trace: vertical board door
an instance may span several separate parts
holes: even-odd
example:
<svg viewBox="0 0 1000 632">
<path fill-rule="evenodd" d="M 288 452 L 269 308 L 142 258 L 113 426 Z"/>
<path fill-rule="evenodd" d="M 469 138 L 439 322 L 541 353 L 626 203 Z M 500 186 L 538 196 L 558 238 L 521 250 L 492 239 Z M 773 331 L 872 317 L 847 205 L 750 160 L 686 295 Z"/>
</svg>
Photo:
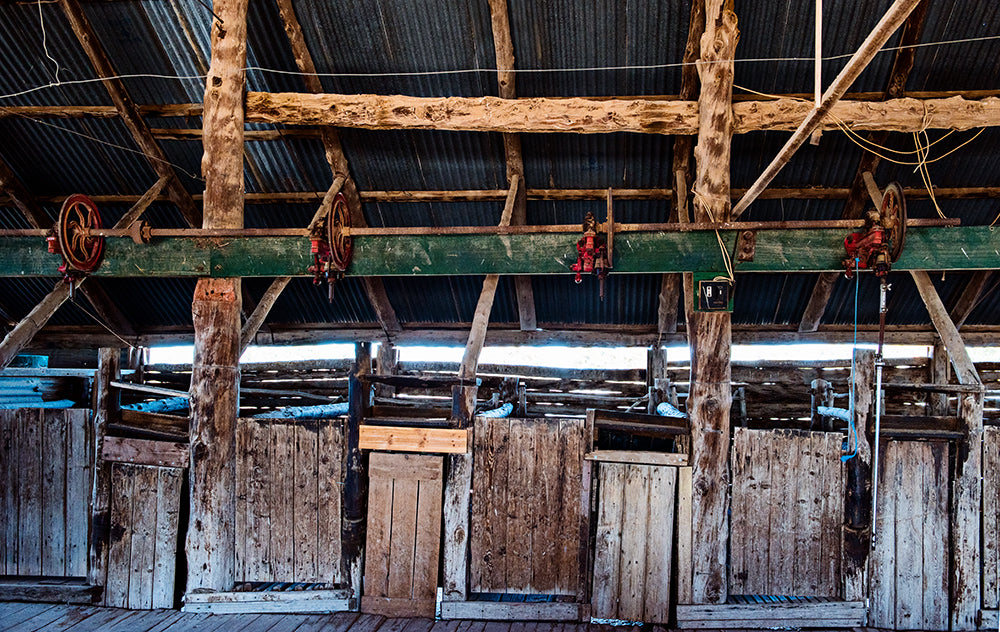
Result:
<svg viewBox="0 0 1000 632">
<path fill-rule="evenodd" d="M 677 467 L 612 463 L 601 463 L 599 467 L 599 501 L 592 597 L 592 616 L 599 619 L 613 619 L 667 624 L 670 610 L 671 577 L 674 536 L 674 511 L 676 499 Z"/>
<path fill-rule="evenodd" d="M 174 602 L 180 500 L 184 469 L 112 463 L 110 481 L 111 496 L 109 505 L 110 527 L 107 580 L 104 592 L 104 605 L 110 607 L 137 609 L 173 608 Z"/>
<path fill-rule="evenodd" d="M 843 434 L 835 433 L 736 428 L 732 451 L 732 487 L 729 588 L 731 595 L 770 595 L 842 598 L 841 569 L 845 491 L 844 465 L 841 461 Z"/>
<path fill-rule="evenodd" d="M 0 574 L 16 576 L 86 577 L 88 567 L 88 533 L 94 465 L 93 452 L 93 428 L 88 409 L 49 410 L 39 409 L 0 410 Z"/>
<path fill-rule="evenodd" d="M 369 491 L 367 536 L 364 577 L 364 592 L 361 603 L 361 611 L 389 616 L 434 617 L 435 611 L 442 526 L 443 486 L 443 456 L 371 452 L 369 460 Z"/>
<path fill-rule="evenodd" d="M 288 420 L 240 419 L 237 424 L 236 443 L 237 458 L 235 531 L 236 535 L 236 582 L 308 582 L 338 584 L 344 582 L 341 567 L 341 489 L 344 476 L 344 450 L 342 424 L 339 420 Z"/>
<path fill-rule="evenodd" d="M 983 552 L 983 609 L 1000 609 L 1000 427 L 990 426 L 984 428 L 982 469 L 983 475 L 983 510 L 982 514 Z"/>
<path fill-rule="evenodd" d="M 582 481 L 585 421 L 581 419 L 494 419 L 479 417 L 475 419 L 473 478 L 471 505 L 470 562 L 471 591 L 486 593 L 547 594 L 579 595 L 581 570 L 585 564 L 587 543 L 581 541 L 589 515 L 589 498 L 584 499 Z"/>
<path fill-rule="evenodd" d="M 949 573 L 948 444 L 943 441 L 891 441 L 884 442 L 879 473 L 875 548 L 871 559 L 872 593 L 869 625 L 900 630 L 943 630 L 949 627 Z"/>
</svg>

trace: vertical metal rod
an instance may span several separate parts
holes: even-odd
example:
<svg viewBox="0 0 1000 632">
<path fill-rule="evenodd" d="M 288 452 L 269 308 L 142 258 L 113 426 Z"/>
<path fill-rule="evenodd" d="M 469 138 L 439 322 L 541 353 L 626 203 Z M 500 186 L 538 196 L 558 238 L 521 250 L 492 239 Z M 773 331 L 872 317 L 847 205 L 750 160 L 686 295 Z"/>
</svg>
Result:
<svg viewBox="0 0 1000 632">
<path fill-rule="evenodd" d="M 873 550 L 876 546 L 877 528 L 876 530 L 877 516 L 878 485 L 880 438 L 880 426 L 882 402 L 882 382 L 884 362 L 883 351 L 885 320 L 887 309 L 887 294 L 889 287 L 886 278 L 882 277 L 880 287 L 880 326 L 878 347 L 875 359 L 876 369 L 875 413 L 874 443 L 872 477 L 872 504 L 871 545 Z"/>
</svg>

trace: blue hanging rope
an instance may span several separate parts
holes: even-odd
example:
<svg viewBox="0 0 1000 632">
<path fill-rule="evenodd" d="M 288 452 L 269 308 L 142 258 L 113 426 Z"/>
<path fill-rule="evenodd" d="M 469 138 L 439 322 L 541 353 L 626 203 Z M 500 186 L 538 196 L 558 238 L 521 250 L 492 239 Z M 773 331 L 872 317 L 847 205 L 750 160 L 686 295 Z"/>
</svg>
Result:
<svg viewBox="0 0 1000 632">
<path fill-rule="evenodd" d="M 856 273 L 856 280 L 854 310 L 854 337 L 852 349 L 852 356 L 851 371 L 849 385 L 849 391 L 848 448 L 850 448 L 852 436 L 854 439 L 854 451 L 850 454 L 840 456 L 843 463 L 857 456 L 858 450 L 858 440 L 854 421 L 855 417 L 854 413 L 855 397 L 854 399 L 855 385 L 855 378 L 856 364 L 855 354 L 857 347 L 858 309 L 858 303 L 860 279 L 860 275 Z M 858 270 L 859 258 L 855 258 L 855 270 Z"/>
</svg>

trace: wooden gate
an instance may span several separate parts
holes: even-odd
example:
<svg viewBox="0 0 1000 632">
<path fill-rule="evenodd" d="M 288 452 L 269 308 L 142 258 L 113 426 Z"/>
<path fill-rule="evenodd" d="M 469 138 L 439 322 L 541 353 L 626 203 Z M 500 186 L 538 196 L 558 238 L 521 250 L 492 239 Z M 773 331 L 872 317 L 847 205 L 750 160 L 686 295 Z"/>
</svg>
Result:
<svg viewBox="0 0 1000 632">
<path fill-rule="evenodd" d="M 581 592 L 581 569 L 585 566 L 587 542 L 581 542 L 581 534 L 586 534 L 590 498 L 583 499 L 584 419 L 494 419 L 477 417 L 475 421 L 473 480 L 471 504 L 470 563 L 471 591 L 485 593 L 550 594 L 577 595 Z"/>
<path fill-rule="evenodd" d="M 22 576 L 86 577 L 88 565 L 88 525 L 93 474 L 93 428 L 88 409 L 49 410 L 36 409 L 0 410 L 0 574 Z"/>
<path fill-rule="evenodd" d="M 373 452 L 369 456 L 369 481 L 368 522 L 363 594 L 361 603 L 362 611 L 390 616 L 409 616 L 434 617 L 435 611 L 442 526 L 443 456 Z"/>
<path fill-rule="evenodd" d="M 674 516 L 678 467 L 603 462 L 599 467 L 599 502 L 592 593 L 592 615 L 599 619 L 615 619 L 653 623 L 667 623 L 669 616 L 671 588 L 671 566 L 674 538 Z"/>
<path fill-rule="evenodd" d="M 872 559 L 872 601 L 870 626 L 902 630 L 943 630 L 949 627 L 949 575 L 948 444 L 943 441 L 906 441 L 890 440 L 883 444 L 879 477 L 876 530 L 876 544 Z"/>
<path fill-rule="evenodd" d="M 344 477 L 344 451 L 342 423 L 336 420 L 306 420 L 239 419 L 237 427 L 236 440 L 237 462 L 236 489 L 236 582 L 311 582 L 336 584 L 344 582 L 341 567 L 341 487 Z"/>
<path fill-rule="evenodd" d="M 842 594 L 841 560 L 845 483 L 841 459 L 843 435 L 839 433 L 807 432 L 787 430 L 755 430 L 736 428 L 732 456 L 732 503 L 729 592 L 734 595 L 779 595 L 841 598 Z"/>
<path fill-rule="evenodd" d="M 134 609 L 171 608 L 174 604 L 174 598 L 179 509 L 183 476 L 183 468 L 127 464 L 111 463 L 110 532 L 107 578 L 104 594 L 104 606 Z"/>
</svg>

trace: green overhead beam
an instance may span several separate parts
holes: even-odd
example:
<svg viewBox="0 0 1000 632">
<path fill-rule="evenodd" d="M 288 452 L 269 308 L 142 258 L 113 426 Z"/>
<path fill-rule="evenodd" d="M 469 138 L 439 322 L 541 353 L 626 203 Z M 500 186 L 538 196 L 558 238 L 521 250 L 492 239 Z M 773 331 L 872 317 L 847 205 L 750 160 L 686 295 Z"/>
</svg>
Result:
<svg viewBox="0 0 1000 632">
<path fill-rule="evenodd" d="M 529 274 L 567 274 L 576 257 L 576 233 L 549 233 L 545 234 L 356 236 L 350 276 Z M 313 262 L 307 237 L 267 237 L 211 238 L 171 237 L 154 239 L 150 244 L 137 244 L 127 238 L 107 238 L 104 262 L 94 276 L 121 277 L 254 277 L 309 276 L 308 268 Z M 614 273 L 722 272 L 724 268 L 717 238 L 713 231 L 690 232 L 621 232 L 614 237 Z M 984 226 L 910 228 L 902 257 L 893 268 L 897 270 L 957 270 L 1000 269 L 1000 232 Z M 755 261 L 735 264 L 737 272 L 814 272 L 842 270 L 844 229 L 782 229 L 757 232 Z M 9 237 L 0 239 L 0 276 L 58 276 L 59 257 L 48 253 L 44 240 L 36 237 Z M 724 231 L 720 234 L 731 254 L 735 247 L 736 232 Z"/>
</svg>

